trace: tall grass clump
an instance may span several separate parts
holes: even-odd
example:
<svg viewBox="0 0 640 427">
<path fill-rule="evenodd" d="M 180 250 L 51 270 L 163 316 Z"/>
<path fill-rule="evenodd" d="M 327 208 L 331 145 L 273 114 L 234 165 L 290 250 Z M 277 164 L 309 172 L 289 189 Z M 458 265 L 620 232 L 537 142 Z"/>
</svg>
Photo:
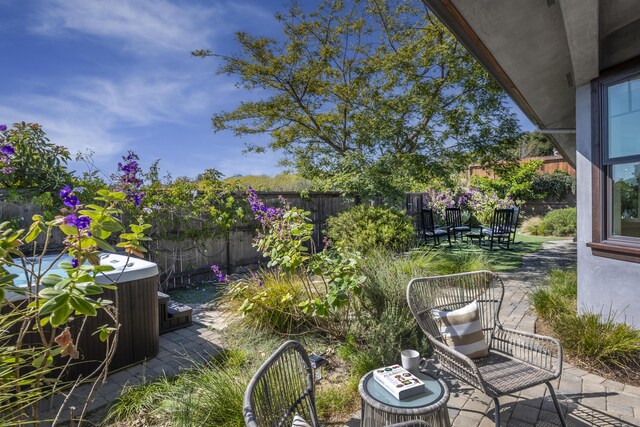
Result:
<svg viewBox="0 0 640 427">
<path fill-rule="evenodd" d="M 545 285 L 537 287 L 529 293 L 529 298 L 537 313 L 544 319 L 551 320 L 560 314 L 569 313 L 576 313 L 577 289 L 577 273 L 576 269 L 564 270 L 555 269 L 550 271 L 547 281 Z"/>
<path fill-rule="evenodd" d="M 233 282 L 223 300 L 228 303 L 226 307 L 235 312 L 244 312 L 249 311 L 250 315 L 242 316 L 242 323 L 250 328 L 270 331 L 280 334 L 292 334 L 301 332 L 310 328 L 312 319 L 303 312 L 299 304 L 308 298 L 302 284 L 296 276 L 282 274 L 277 270 L 262 269 L 253 275 Z"/>
<path fill-rule="evenodd" d="M 567 353 L 593 361 L 602 367 L 612 365 L 623 369 L 632 365 L 639 366 L 638 359 L 640 355 L 640 331 L 624 323 L 617 323 L 616 314 L 611 312 L 606 315 L 598 313 L 585 313 L 579 314 L 573 313 L 563 313 L 554 319 L 552 326 L 554 331 L 560 339 Z"/>
<path fill-rule="evenodd" d="M 535 236 L 541 236 L 545 235 L 545 228 L 543 219 L 537 216 L 536 217 L 532 217 L 525 220 L 522 225 L 522 229 L 524 233 Z"/>
<path fill-rule="evenodd" d="M 551 270 L 547 283 L 533 290 L 529 295 L 530 300 L 539 316 L 547 322 L 562 344 L 567 353 L 599 367 L 608 367 L 613 366 L 621 368 L 637 365 L 640 354 L 640 332 L 625 324 L 616 321 L 616 313 L 610 312 L 605 315 L 599 313 L 587 312 L 579 313 L 577 309 L 577 271 L 573 270 Z"/>
<path fill-rule="evenodd" d="M 246 367 L 246 359 L 243 354 L 231 352 L 223 355 L 190 371 L 186 371 L 173 379 L 162 378 L 143 385 L 126 389 L 119 398 L 111 407 L 105 421 L 130 423 L 141 422 L 145 425 L 162 425 L 193 426 L 212 425 L 224 427 L 239 427 L 244 426 L 242 403 L 244 392 L 251 376 L 252 369 Z"/>
</svg>

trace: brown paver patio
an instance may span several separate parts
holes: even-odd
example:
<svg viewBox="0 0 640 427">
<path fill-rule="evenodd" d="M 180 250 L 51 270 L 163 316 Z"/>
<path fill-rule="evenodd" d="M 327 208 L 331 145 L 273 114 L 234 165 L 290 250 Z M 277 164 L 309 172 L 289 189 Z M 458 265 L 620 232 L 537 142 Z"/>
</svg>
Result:
<svg viewBox="0 0 640 427">
<path fill-rule="evenodd" d="M 558 396 L 570 426 L 640 426 L 640 388 L 627 385 L 598 376 L 572 366 L 565 362 L 559 388 Z M 568 267 L 576 263 L 576 244 L 570 241 L 544 242 L 543 251 L 528 255 L 524 259 L 522 268 L 513 272 L 500 274 L 505 284 L 505 297 L 501 314 L 501 321 L 505 326 L 518 328 L 525 331 L 534 332 L 536 316 L 527 299 L 527 292 L 544 278 L 548 269 L 555 267 Z M 553 403 L 545 386 L 543 385 L 501 399 L 501 420 L 503 425 L 518 427 L 554 425 L 560 425 Z M 494 406 L 492 400 L 482 393 L 457 381 L 451 377 L 443 376 L 450 387 L 451 397 L 448 405 L 453 427 L 463 427 L 494 426 Z"/>
</svg>

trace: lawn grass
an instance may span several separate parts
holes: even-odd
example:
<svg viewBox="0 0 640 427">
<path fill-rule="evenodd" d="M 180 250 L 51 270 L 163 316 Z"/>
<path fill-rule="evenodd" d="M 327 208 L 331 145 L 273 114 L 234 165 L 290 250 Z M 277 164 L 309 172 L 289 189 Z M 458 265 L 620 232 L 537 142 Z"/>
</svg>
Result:
<svg viewBox="0 0 640 427">
<path fill-rule="evenodd" d="M 451 248 L 444 244 L 441 246 L 441 250 L 467 252 L 470 254 L 476 252 L 483 252 L 491 266 L 491 271 L 502 272 L 515 270 L 522 267 L 522 260 L 524 256 L 542 250 L 544 242 L 569 239 L 565 237 L 547 236 L 540 236 L 522 235 L 518 234 L 516 237 L 516 244 L 511 244 L 509 250 L 499 248 L 494 245 L 494 249 L 490 250 L 487 242 L 483 242 L 483 246 L 479 248 L 476 244 L 457 242 L 452 244 Z"/>
</svg>

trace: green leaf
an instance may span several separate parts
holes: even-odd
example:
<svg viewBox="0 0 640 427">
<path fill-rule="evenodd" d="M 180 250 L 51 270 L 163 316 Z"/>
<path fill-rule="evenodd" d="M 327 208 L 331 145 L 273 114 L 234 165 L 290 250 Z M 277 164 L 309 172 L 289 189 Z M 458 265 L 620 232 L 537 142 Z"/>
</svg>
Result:
<svg viewBox="0 0 640 427">
<path fill-rule="evenodd" d="M 126 229 L 120 223 L 115 220 L 111 219 L 101 223 L 102 228 L 107 231 L 110 232 L 118 232 L 123 231 Z"/>
<path fill-rule="evenodd" d="M 69 300 L 70 295 L 68 293 L 64 293 L 57 296 L 50 300 L 49 300 L 40 307 L 39 314 L 40 316 L 44 316 L 53 312 L 61 308 L 62 307 L 66 307 Z"/>
<path fill-rule="evenodd" d="M 95 307 L 90 303 L 84 299 L 80 297 L 75 296 L 71 296 L 70 301 L 71 306 L 75 309 L 77 313 L 89 316 L 95 316 L 97 313 Z"/>
<path fill-rule="evenodd" d="M 50 300 L 64 293 L 62 292 L 64 291 L 57 290 L 51 287 L 46 287 L 41 290 L 38 294 L 41 298 L 45 299 Z"/>
<path fill-rule="evenodd" d="M 115 252 L 115 248 L 105 241 L 93 235 L 93 239 L 98 247 L 103 250 L 109 252 Z"/>
<path fill-rule="evenodd" d="M 14 279 L 18 277 L 18 275 L 16 274 L 7 274 L 1 277 L 0 278 L 0 285 L 11 283 Z"/>
<path fill-rule="evenodd" d="M 78 230 L 75 226 L 61 225 L 60 224 L 59 228 L 64 234 L 69 235 L 76 235 L 78 234 Z"/>
<path fill-rule="evenodd" d="M 52 287 L 59 283 L 60 281 L 64 279 L 64 278 L 56 274 L 51 273 L 53 274 L 49 274 L 41 279 L 41 285 L 48 287 Z"/>
<path fill-rule="evenodd" d="M 73 310 L 69 305 L 65 304 L 65 305 L 55 310 L 51 316 L 50 320 L 51 324 L 55 327 L 59 326 L 63 324 L 67 321 Z"/>
<path fill-rule="evenodd" d="M 103 288 L 90 282 L 88 283 L 77 283 L 75 288 L 81 290 L 84 294 L 89 295 L 93 295 L 102 294 L 103 292 Z"/>
</svg>

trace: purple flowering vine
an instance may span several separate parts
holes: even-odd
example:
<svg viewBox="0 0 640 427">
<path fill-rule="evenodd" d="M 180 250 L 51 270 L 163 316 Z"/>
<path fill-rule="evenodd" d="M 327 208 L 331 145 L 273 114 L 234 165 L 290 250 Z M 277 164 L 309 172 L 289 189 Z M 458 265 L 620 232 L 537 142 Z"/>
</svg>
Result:
<svg viewBox="0 0 640 427">
<path fill-rule="evenodd" d="M 7 126 L 4 124 L 0 124 L 0 163 L 7 165 L 9 164 L 16 151 L 14 146 L 6 140 Z M 3 173 L 7 174 L 11 173 L 15 170 L 9 166 L 4 166 L 0 168 Z"/>
<path fill-rule="evenodd" d="M 80 201 L 69 186 L 66 186 L 60 190 L 59 195 L 63 202 L 72 212 L 64 217 L 64 223 L 68 226 L 74 226 L 80 230 L 88 229 L 91 224 L 91 218 L 83 215 L 77 215 L 77 211 L 80 206 Z"/>
<path fill-rule="evenodd" d="M 264 224 L 271 221 L 281 218 L 284 212 L 282 208 L 269 207 L 264 204 L 258 197 L 254 189 L 250 185 L 245 192 L 248 196 L 248 201 L 251 208 L 255 215 L 255 219 L 260 222 Z M 281 199 L 281 202 L 285 199 Z"/>
<path fill-rule="evenodd" d="M 119 172 L 122 172 L 118 177 L 118 181 L 117 188 L 126 194 L 127 200 L 132 201 L 137 208 L 141 203 L 146 194 L 140 190 L 144 181 L 137 175 L 142 171 L 138 163 L 139 158 L 136 153 L 130 150 L 126 156 L 122 156 L 123 162 L 119 162 L 117 167 Z"/>
<path fill-rule="evenodd" d="M 228 276 L 222 272 L 222 271 L 218 265 L 212 265 L 211 267 L 212 273 L 216 274 L 218 282 L 221 283 L 228 283 L 229 281 Z"/>
<path fill-rule="evenodd" d="M 71 264 L 72 268 L 77 268 L 79 265 L 79 260 L 77 258 L 73 257 L 71 260 Z"/>
</svg>

